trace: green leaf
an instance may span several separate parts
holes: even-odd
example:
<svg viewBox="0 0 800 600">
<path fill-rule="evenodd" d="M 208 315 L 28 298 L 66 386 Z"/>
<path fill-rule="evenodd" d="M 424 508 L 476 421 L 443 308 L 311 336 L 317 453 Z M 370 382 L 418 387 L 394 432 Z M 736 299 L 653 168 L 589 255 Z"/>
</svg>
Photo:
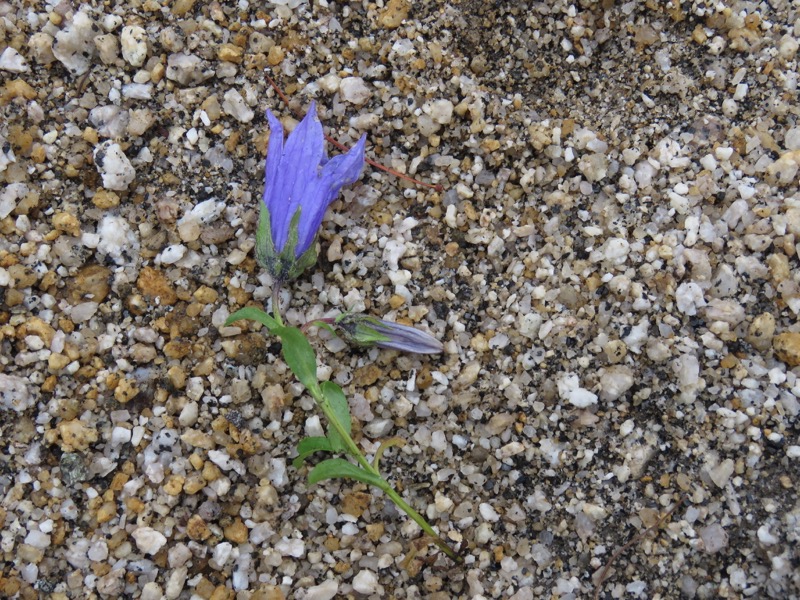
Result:
<svg viewBox="0 0 800 600">
<path fill-rule="evenodd" d="M 314 484 L 326 479 L 339 478 L 344 478 L 353 479 L 385 490 L 388 484 L 380 477 L 368 472 L 344 459 L 338 458 L 323 461 L 314 467 L 308 476 L 309 484 Z"/>
<path fill-rule="evenodd" d="M 284 359 L 298 380 L 312 393 L 319 388 L 316 373 L 316 357 L 313 349 L 305 336 L 299 329 L 293 327 L 279 326 L 272 331 L 282 339 L 282 351 Z"/>
<path fill-rule="evenodd" d="M 330 405 L 337 421 L 348 435 L 351 433 L 351 421 L 349 407 L 347 400 L 341 388 L 336 384 L 329 381 L 321 383 L 321 388 L 324 398 Z M 328 426 L 327 438 L 335 451 L 340 452 L 348 449 L 344 441 L 337 430 L 332 424 Z"/>
<path fill-rule="evenodd" d="M 301 440 L 297 447 L 298 455 L 293 461 L 294 468 L 300 468 L 302 465 L 306 458 L 317 452 L 323 451 L 326 452 L 333 452 L 334 450 L 329 439 L 325 437 L 316 436 L 314 437 L 308 437 Z"/>
<path fill-rule="evenodd" d="M 230 315 L 225 321 L 224 326 L 230 326 L 233 322 L 244 319 L 252 320 L 260 323 L 266 327 L 272 332 L 275 333 L 275 329 L 280 327 L 279 323 L 271 316 L 259 308 L 253 307 L 245 307 Z"/>
</svg>

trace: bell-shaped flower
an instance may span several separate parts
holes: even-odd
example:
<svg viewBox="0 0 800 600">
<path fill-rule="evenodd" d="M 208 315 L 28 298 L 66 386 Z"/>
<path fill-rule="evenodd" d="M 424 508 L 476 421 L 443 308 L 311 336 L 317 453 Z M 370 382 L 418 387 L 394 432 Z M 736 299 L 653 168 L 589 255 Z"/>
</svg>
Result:
<svg viewBox="0 0 800 600">
<path fill-rule="evenodd" d="M 326 321 L 333 332 L 347 342 L 361 346 L 375 346 L 407 352 L 421 354 L 437 354 L 443 352 L 444 348 L 442 343 L 431 335 L 416 328 L 374 317 L 361 314 L 344 313 L 331 320 L 321 320 L 316 322 Z"/>
<path fill-rule="evenodd" d="M 316 237 L 327 208 L 336 198 L 341 188 L 356 181 L 360 176 L 364 163 L 365 135 L 346 153 L 328 159 L 322 126 L 316 114 L 316 105 L 312 102 L 306 115 L 284 142 L 283 128 L 279 120 L 268 110 L 267 117 L 271 129 L 265 169 L 265 185 L 261 212 L 256 239 L 256 257 L 259 263 L 270 272 L 277 285 L 295 278 L 316 262 Z"/>
</svg>

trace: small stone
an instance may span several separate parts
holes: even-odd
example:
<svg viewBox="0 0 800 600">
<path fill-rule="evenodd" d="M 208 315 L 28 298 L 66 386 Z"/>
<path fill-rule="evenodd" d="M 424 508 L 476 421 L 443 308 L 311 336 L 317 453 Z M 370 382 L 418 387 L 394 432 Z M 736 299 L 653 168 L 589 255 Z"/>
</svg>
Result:
<svg viewBox="0 0 800 600">
<path fill-rule="evenodd" d="M 327 579 L 321 584 L 307 588 L 304 596 L 305 600 L 331 600 L 336 597 L 339 591 L 339 583 L 334 579 Z"/>
<path fill-rule="evenodd" d="M 232 542 L 238 544 L 243 544 L 247 542 L 249 533 L 247 528 L 240 518 L 237 517 L 232 523 L 223 529 L 224 538 Z"/>
<path fill-rule="evenodd" d="M 117 513 L 117 508 L 114 502 L 107 501 L 102 504 L 98 509 L 96 514 L 97 522 L 100 524 L 106 523 L 110 521 L 116 517 Z"/>
<path fill-rule="evenodd" d="M 283 60 L 285 56 L 284 50 L 278 45 L 274 45 L 269 49 L 267 57 L 267 61 L 270 66 L 278 66 Z"/>
<path fill-rule="evenodd" d="M 353 492 L 346 495 L 345 496 L 342 503 L 342 511 L 346 514 L 348 514 L 357 518 L 360 518 L 371 502 L 371 495 L 364 492 Z"/>
<path fill-rule="evenodd" d="M 111 138 L 118 138 L 122 136 L 126 130 L 129 120 L 129 116 L 128 111 L 114 105 L 107 105 L 93 108 L 89 114 L 89 120 L 96 129 L 98 134 L 104 137 Z"/>
<path fill-rule="evenodd" d="M 164 273 L 151 267 L 144 267 L 140 272 L 139 276 L 136 283 L 137 287 L 143 295 L 152 299 L 157 299 L 163 305 L 172 305 L 176 303 L 178 299 L 176 292 Z"/>
<path fill-rule="evenodd" d="M 29 68 L 26 60 L 18 51 L 10 46 L 8 46 L 0 55 L 0 70 L 1 70 L 13 73 L 21 73 L 29 71 Z"/>
<path fill-rule="evenodd" d="M 100 189 L 95 194 L 92 199 L 92 203 L 98 208 L 103 209 L 108 209 L 113 208 L 119 205 L 120 199 L 116 193 L 110 190 Z"/>
<path fill-rule="evenodd" d="M 125 378 L 120 380 L 114 390 L 114 398 L 119 402 L 123 404 L 128 402 L 137 396 L 140 391 L 132 380 Z"/>
<path fill-rule="evenodd" d="M 621 365 L 616 365 L 605 369 L 600 378 L 600 387 L 601 385 L 600 397 L 604 400 L 616 400 L 623 396 L 634 384 L 634 376 L 632 371 L 629 367 Z"/>
<path fill-rule="evenodd" d="M 214 71 L 207 68 L 206 64 L 198 55 L 179 53 L 169 55 L 167 61 L 166 78 L 185 86 L 193 86 L 198 85 L 214 75 Z"/>
<path fill-rule="evenodd" d="M 715 466 L 709 469 L 709 475 L 713 482 L 720 488 L 724 488 L 727 484 L 734 471 L 735 465 L 734 461 L 731 459 L 725 459 Z"/>
<path fill-rule="evenodd" d="M 218 58 L 223 61 L 238 64 L 242 62 L 244 51 L 244 49 L 231 43 L 226 43 L 221 45 L 218 51 Z"/>
<path fill-rule="evenodd" d="M 73 214 L 65 212 L 58 212 L 53 217 L 52 221 L 53 227 L 57 230 L 68 234 L 74 237 L 80 237 L 81 233 L 80 222 Z"/>
<path fill-rule="evenodd" d="M 139 26 L 127 26 L 122 29 L 120 37 L 120 44 L 123 58 L 131 65 L 138 67 L 143 65 L 147 55 L 147 35 L 145 29 Z"/>
<path fill-rule="evenodd" d="M 119 145 L 110 141 L 105 141 L 94 149 L 94 160 L 99 174 L 101 175 L 104 187 L 111 190 L 125 191 L 133 181 L 136 175 L 136 171 Z"/>
<path fill-rule="evenodd" d="M 60 446 L 63 452 L 82 451 L 88 450 L 89 446 L 98 440 L 98 435 L 97 430 L 85 424 L 78 419 L 73 419 L 66 421 L 61 421 L 58 426 L 58 429 L 61 440 Z"/>
<path fill-rule="evenodd" d="M 712 554 L 718 552 L 728 546 L 728 535 L 720 524 L 713 524 L 698 530 L 698 532 L 703 542 L 706 553 Z"/>
<path fill-rule="evenodd" d="M 765 312 L 755 318 L 748 329 L 748 334 L 746 340 L 755 348 L 763 352 L 768 350 L 772 346 L 776 325 L 775 317 L 770 313 Z"/>
<path fill-rule="evenodd" d="M 377 593 L 380 588 L 376 574 L 373 571 L 365 569 L 356 574 L 352 581 L 353 589 L 358 593 L 368 595 Z"/>
<path fill-rule="evenodd" d="M 116 63 L 119 55 L 119 40 L 114 34 L 104 34 L 103 35 L 99 35 L 94 38 L 94 43 L 101 61 L 102 62 L 107 65 L 112 65 Z"/>
<path fill-rule="evenodd" d="M 93 61 L 95 53 L 94 37 L 96 33 L 96 25 L 86 12 L 79 11 L 65 28 L 56 33 L 52 48 L 53 55 L 74 75 L 82 75 L 88 71 Z"/>
<path fill-rule="evenodd" d="M 378 22 L 381 27 L 387 29 L 395 29 L 399 27 L 408 16 L 412 3 L 408 0 L 390 0 L 383 11 L 381 11 L 378 18 Z"/>
<path fill-rule="evenodd" d="M 164 485 L 164 492 L 171 496 L 176 496 L 180 494 L 183 489 L 185 481 L 185 477 L 182 475 L 176 475 L 171 476 Z"/>
<path fill-rule="evenodd" d="M 160 532 L 150 527 L 143 526 L 135 529 L 131 535 L 135 540 L 139 550 L 146 554 L 154 555 L 167 543 L 167 538 Z"/>
<path fill-rule="evenodd" d="M 787 364 L 788 366 L 793 367 L 800 365 L 800 333 L 796 332 L 785 332 L 774 337 L 772 345 L 777 358 Z"/>
<path fill-rule="evenodd" d="M 246 103 L 244 99 L 238 91 L 232 89 L 225 92 L 222 107 L 225 112 L 241 123 L 249 123 L 254 117 L 254 112 Z"/>
<path fill-rule="evenodd" d="M 339 87 L 339 91 L 343 100 L 357 106 L 365 104 L 371 98 L 371 92 L 362 78 L 358 77 L 346 77 L 341 80 Z"/>
<path fill-rule="evenodd" d="M 198 515 L 193 515 L 187 523 L 187 534 L 192 540 L 201 541 L 205 540 L 213 534 L 203 519 Z"/>
</svg>

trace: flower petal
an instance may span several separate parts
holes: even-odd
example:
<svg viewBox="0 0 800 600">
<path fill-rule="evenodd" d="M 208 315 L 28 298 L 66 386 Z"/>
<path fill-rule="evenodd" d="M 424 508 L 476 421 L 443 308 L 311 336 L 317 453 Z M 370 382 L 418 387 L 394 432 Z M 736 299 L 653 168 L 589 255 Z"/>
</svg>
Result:
<svg viewBox="0 0 800 600">
<path fill-rule="evenodd" d="M 366 137 L 362 137 L 347 153 L 335 156 L 324 164 L 318 171 L 313 183 L 306 188 L 306 194 L 300 199 L 301 213 L 297 250 L 298 256 L 313 243 L 328 207 L 336 198 L 343 185 L 354 183 L 359 177 L 363 168 Z"/>
<path fill-rule="evenodd" d="M 316 194 L 313 183 L 317 178 L 318 165 L 325 159 L 324 137 L 321 124 L 316 114 L 316 104 L 312 102 L 306 115 L 290 134 L 277 159 L 277 171 L 274 177 L 275 183 L 271 190 L 271 195 L 267 196 L 265 188 L 265 201 L 270 209 L 273 242 L 277 251 L 281 252 L 288 238 L 289 225 L 298 207 L 305 201 L 312 200 Z M 303 214 L 301 222 L 306 220 Z"/>
</svg>

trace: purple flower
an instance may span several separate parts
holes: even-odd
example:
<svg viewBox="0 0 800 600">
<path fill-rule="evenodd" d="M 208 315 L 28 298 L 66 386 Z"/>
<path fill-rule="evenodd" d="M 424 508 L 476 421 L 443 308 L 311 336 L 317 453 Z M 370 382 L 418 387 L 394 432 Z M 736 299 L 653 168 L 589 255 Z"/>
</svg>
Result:
<svg viewBox="0 0 800 600">
<path fill-rule="evenodd" d="M 271 128 L 265 170 L 265 183 L 263 202 L 256 243 L 256 258 L 280 282 L 295 278 L 316 261 L 315 239 L 327 208 L 335 199 L 343 186 L 355 182 L 359 177 L 364 164 L 365 135 L 349 152 L 328 159 L 322 126 L 316 114 L 316 105 L 312 102 L 306 115 L 284 142 L 283 129 L 279 120 L 268 110 L 266 114 Z"/>
<path fill-rule="evenodd" d="M 407 352 L 421 354 L 437 354 L 443 352 L 444 348 L 442 343 L 431 335 L 416 328 L 388 321 L 367 315 L 344 313 L 333 319 L 331 330 L 342 338 L 351 343 L 362 346 L 375 346 Z"/>
</svg>

